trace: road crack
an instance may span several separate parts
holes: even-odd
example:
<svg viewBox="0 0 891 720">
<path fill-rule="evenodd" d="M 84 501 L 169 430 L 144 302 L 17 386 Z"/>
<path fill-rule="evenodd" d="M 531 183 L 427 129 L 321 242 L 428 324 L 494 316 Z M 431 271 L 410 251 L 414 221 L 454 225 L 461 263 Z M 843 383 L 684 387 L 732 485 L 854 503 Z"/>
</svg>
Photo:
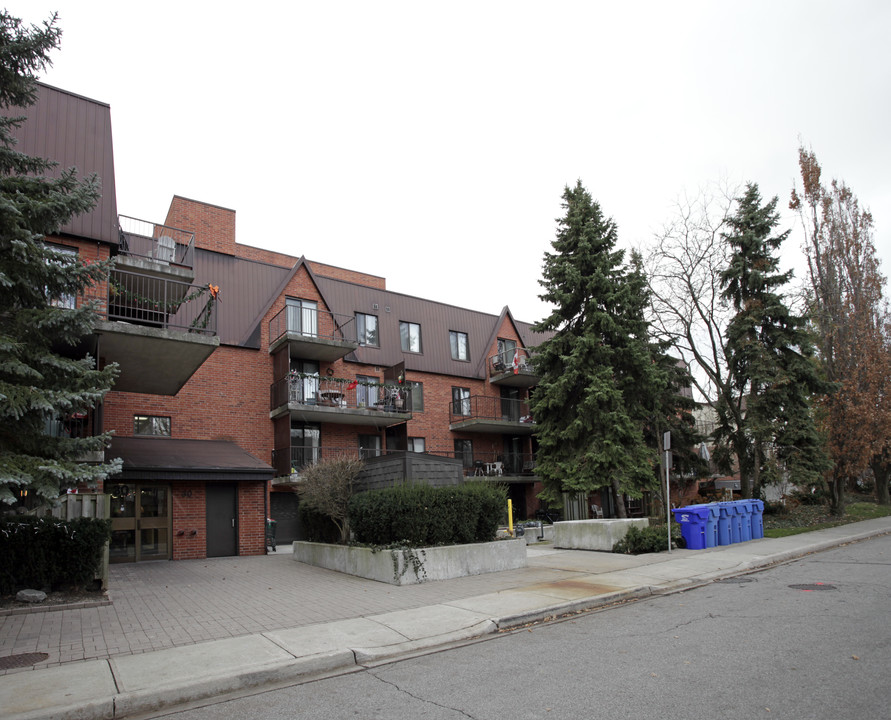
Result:
<svg viewBox="0 0 891 720">
<path fill-rule="evenodd" d="M 414 694 L 409 691 L 402 688 L 394 682 L 385 679 L 374 673 L 369 671 L 368 674 L 380 682 L 389 686 L 415 700 L 441 709 L 454 711 L 471 720 L 477 719 L 463 710 L 452 706 L 441 704 Z"/>
</svg>

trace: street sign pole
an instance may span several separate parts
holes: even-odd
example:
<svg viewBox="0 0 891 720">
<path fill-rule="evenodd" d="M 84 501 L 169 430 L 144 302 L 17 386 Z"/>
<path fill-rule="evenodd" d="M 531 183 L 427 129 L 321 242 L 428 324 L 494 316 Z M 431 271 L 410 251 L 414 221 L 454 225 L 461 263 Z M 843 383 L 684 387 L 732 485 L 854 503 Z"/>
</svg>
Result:
<svg viewBox="0 0 891 720">
<path fill-rule="evenodd" d="M 670 490 L 669 479 L 671 436 L 670 431 L 666 431 L 663 436 L 665 477 L 665 496 L 666 518 L 668 548 L 668 552 L 671 553 L 671 519 L 670 496 Z"/>
</svg>

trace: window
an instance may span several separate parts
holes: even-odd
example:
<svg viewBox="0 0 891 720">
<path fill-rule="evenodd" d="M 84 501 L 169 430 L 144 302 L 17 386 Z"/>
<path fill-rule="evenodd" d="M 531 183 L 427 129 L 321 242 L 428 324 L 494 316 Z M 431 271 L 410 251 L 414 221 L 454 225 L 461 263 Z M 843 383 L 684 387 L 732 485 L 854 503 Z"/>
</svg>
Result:
<svg viewBox="0 0 891 720">
<path fill-rule="evenodd" d="M 319 386 L 319 363 L 315 361 L 309 361 L 291 360 L 291 373 L 289 383 L 289 403 L 313 404 L 318 400 Z"/>
<path fill-rule="evenodd" d="M 306 466 L 316 464 L 320 459 L 320 425 L 308 424 L 292 421 L 290 430 L 291 460 L 291 469 L 298 472 Z"/>
<path fill-rule="evenodd" d="M 412 404 L 411 408 L 412 412 L 424 412 L 423 382 L 410 381 L 409 384 L 411 391 L 411 396 Z"/>
<path fill-rule="evenodd" d="M 373 457 L 377 457 L 381 455 L 381 439 L 380 435 L 366 435 L 360 434 L 358 437 L 360 458 L 365 459 Z"/>
<path fill-rule="evenodd" d="M 454 441 L 455 458 L 462 461 L 462 466 L 465 468 L 469 468 L 473 467 L 473 456 L 472 441 L 468 439 L 458 439 Z"/>
<path fill-rule="evenodd" d="M 134 435 L 155 436 L 171 437 L 171 418 L 167 416 L 134 415 Z"/>
<path fill-rule="evenodd" d="M 409 437 L 407 440 L 407 450 L 410 452 L 421 453 L 425 452 L 425 438 L 415 437 Z"/>
<path fill-rule="evenodd" d="M 468 338 L 467 334 L 463 332 L 449 331 L 450 340 L 451 356 L 453 360 L 469 361 Z"/>
<path fill-rule="evenodd" d="M 356 380 L 358 384 L 356 387 L 356 397 L 357 407 L 372 407 L 378 401 L 379 383 L 379 378 L 372 376 L 356 375 Z"/>
<path fill-rule="evenodd" d="M 497 343 L 498 351 L 498 355 L 493 364 L 503 370 L 510 368 L 513 362 L 517 346 L 517 341 L 510 339 L 498 338 Z"/>
<path fill-rule="evenodd" d="M 318 336 L 318 306 L 316 302 L 302 299 L 286 298 L 287 314 L 287 326 L 288 332 L 300 334 L 305 336 L 314 337 Z"/>
<path fill-rule="evenodd" d="M 400 321 L 400 328 L 401 347 L 403 351 L 421 353 L 421 332 L 420 325 L 415 323 Z"/>
<path fill-rule="evenodd" d="M 361 313 L 356 313 L 357 335 L 358 342 L 364 346 L 379 347 L 378 322 L 378 316 Z"/>
<path fill-rule="evenodd" d="M 471 414 L 470 391 L 468 388 L 452 387 L 452 413 L 458 415 L 463 415 L 468 416 Z"/>
<path fill-rule="evenodd" d="M 51 244 L 47 244 L 47 248 L 56 254 L 56 258 L 48 258 L 47 263 L 51 266 L 61 269 L 66 268 L 74 263 L 77 255 L 77 250 L 74 248 Z M 62 293 L 50 297 L 50 305 L 57 308 L 72 309 L 76 309 L 76 296 L 72 293 Z M 49 288 L 47 288 L 47 294 L 51 295 Z"/>
</svg>

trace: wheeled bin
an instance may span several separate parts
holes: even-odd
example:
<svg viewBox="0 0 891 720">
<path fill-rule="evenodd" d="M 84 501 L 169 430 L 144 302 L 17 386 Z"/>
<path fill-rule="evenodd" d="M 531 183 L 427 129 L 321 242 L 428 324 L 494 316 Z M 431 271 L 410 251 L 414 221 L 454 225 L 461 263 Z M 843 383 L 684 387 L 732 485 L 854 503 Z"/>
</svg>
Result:
<svg viewBox="0 0 891 720">
<path fill-rule="evenodd" d="M 276 550 L 276 542 L 275 538 L 276 530 L 276 521 L 267 517 L 265 535 L 267 548 L 271 548 L 272 552 Z"/>
<path fill-rule="evenodd" d="M 718 517 L 718 545 L 724 546 L 731 544 L 732 540 L 731 531 L 731 523 L 734 514 L 728 502 L 717 503 Z"/>
<path fill-rule="evenodd" d="M 760 539 L 764 537 L 763 524 L 763 516 L 764 502 L 761 500 L 751 500 L 751 533 L 752 539 Z"/>
<path fill-rule="evenodd" d="M 674 509 L 675 520 L 681 525 L 681 532 L 688 549 L 703 549 L 717 546 L 717 513 L 715 505 L 695 505 Z"/>
</svg>

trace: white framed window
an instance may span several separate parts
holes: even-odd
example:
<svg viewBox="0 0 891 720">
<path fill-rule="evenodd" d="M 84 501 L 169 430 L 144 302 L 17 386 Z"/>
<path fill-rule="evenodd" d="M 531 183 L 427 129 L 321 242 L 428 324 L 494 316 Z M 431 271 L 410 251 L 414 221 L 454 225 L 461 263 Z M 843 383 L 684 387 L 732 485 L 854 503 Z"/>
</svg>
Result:
<svg viewBox="0 0 891 720">
<path fill-rule="evenodd" d="M 291 298 L 286 298 L 287 314 L 287 326 L 288 332 L 295 333 L 310 337 L 318 337 L 318 304 L 314 301 Z"/>
<path fill-rule="evenodd" d="M 56 258 L 48 260 L 48 265 L 64 268 L 70 266 L 75 262 L 78 252 L 75 248 L 48 243 L 46 247 L 57 254 Z M 71 293 L 63 293 L 50 299 L 50 305 L 57 308 L 70 309 L 76 309 L 76 296 Z"/>
<path fill-rule="evenodd" d="M 410 452 L 421 453 L 425 452 L 425 438 L 419 437 L 408 437 L 407 440 L 407 450 Z"/>
<path fill-rule="evenodd" d="M 374 315 L 356 312 L 357 337 L 358 341 L 363 346 L 379 347 L 378 318 Z"/>
<path fill-rule="evenodd" d="M 468 337 L 467 333 L 456 331 L 450 331 L 449 334 L 451 356 L 453 360 L 469 361 L 469 350 Z"/>
<path fill-rule="evenodd" d="M 401 347 L 404 352 L 411 352 L 420 353 L 422 350 L 421 337 L 421 329 L 419 324 L 410 322 L 400 321 L 400 331 Z"/>
</svg>

